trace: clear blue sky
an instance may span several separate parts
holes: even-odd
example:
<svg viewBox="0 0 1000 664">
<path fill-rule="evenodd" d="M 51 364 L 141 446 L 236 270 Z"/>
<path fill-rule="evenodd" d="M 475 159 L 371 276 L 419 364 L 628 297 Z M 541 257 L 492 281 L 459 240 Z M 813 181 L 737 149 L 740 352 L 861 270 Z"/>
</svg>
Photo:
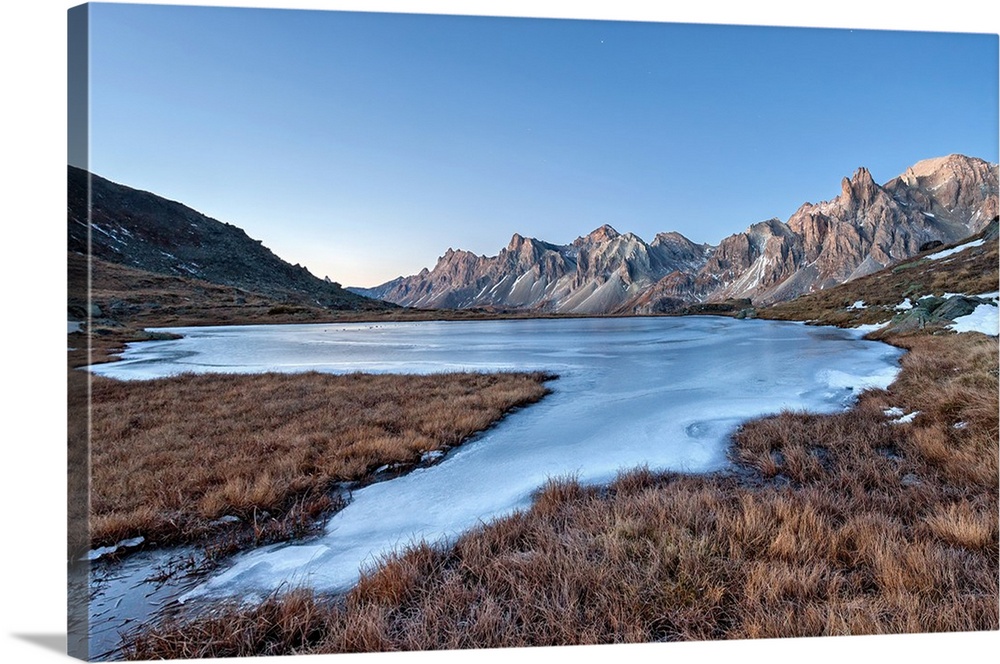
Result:
<svg viewBox="0 0 1000 664">
<path fill-rule="evenodd" d="M 882 183 L 919 160 L 956 152 L 998 161 L 998 44 L 997 35 L 692 25 L 607 21 L 499 18 L 139 5 L 95 4 L 91 16 L 91 170 L 112 180 L 163 195 L 242 228 L 287 260 L 348 285 L 369 286 L 428 267 L 450 246 L 493 256 L 515 232 L 563 244 L 605 223 L 650 240 L 657 232 L 675 230 L 698 242 L 713 243 L 764 218 L 787 219 L 800 204 L 836 197 L 841 179 L 863 165 Z"/>
</svg>

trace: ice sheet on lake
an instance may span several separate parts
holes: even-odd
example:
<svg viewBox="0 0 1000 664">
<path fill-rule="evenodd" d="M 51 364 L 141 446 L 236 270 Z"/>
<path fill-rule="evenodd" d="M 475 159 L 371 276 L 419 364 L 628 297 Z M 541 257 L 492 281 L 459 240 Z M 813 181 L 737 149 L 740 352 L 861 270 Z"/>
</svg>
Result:
<svg viewBox="0 0 1000 664">
<path fill-rule="evenodd" d="M 329 521 L 324 537 L 296 544 L 273 545 L 235 557 L 233 564 L 190 592 L 188 596 L 264 595 L 280 587 L 307 585 L 323 590 L 344 589 L 356 582 L 360 569 L 399 547 L 424 539 L 433 542 L 449 539 L 470 528 L 529 505 L 533 493 L 551 477 L 574 476 L 585 482 L 609 482 L 620 470 L 638 467 L 703 472 L 725 467 L 728 436 L 743 420 L 789 408 L 829 413 L 847 407 L 861 389 L 887 386 L 896 374 L 900 349 L 860 339 L 859 331 L 778 322 L 707 317 L 686 317 L 262 326 L 173 329 L 185 338 L 130 345 L 122 361 L 93 367 L 94 372 L 126 379 L 159 377 L 185 371 L 356 371 L 421 373 L 461 370 L 548 370 L 560 374 L 551 394 L 539 403 L 511 415 L 479 439 L 453 451 L 442 463 L 353 492 L 353 501 Z"/>
<path fill-rule="evenodd" d="M 888 323 L 876 323 L 874 324 L 864 324 L 855 326 L 851 328 L 849 328 L 863 335 L 880 330 L 885 327 Z"/>
</svg>

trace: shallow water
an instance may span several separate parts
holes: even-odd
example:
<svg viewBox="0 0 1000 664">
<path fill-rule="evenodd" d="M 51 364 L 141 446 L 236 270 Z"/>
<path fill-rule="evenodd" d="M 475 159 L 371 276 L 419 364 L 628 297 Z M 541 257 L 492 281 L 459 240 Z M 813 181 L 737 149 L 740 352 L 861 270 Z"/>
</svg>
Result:
<svg viewBox="0 0 1000 664">
<path fill-rule="evenodd" d="M 320 590 L 343 590 L 356 582 L 360 569 L 398 547 L 421 540 L 440 541 L 529 504 L 532 495 L 548 478 L 574 476 L 585 482 L 608 482 L 621 470 L 644 465 L 654 469 L 706 472 L 725 467 L 728 437 L 741 421 L 787 408 L 826 412 L 844 409 L 863 388 L 888 386 L 897 371 L 898 348 L 859 339 L 853 331 L 768 321 L 744 321 L 715 317 L 687 317 L 253 326 L 173 328 L 183 339 L 132 344 L 119 362 L 91 367 L 93 372 L 125 379 L 153 378 L 182 372 L 351 371 L 421 373 L 466 370 L 549 370 L 561 377 L 549 385 L 555 392 L 537 404 L 513 414 L 474 441 L 452 452 L 442 463 L 354 492 L 352 503 L 329 521 L 324 538 L 296 544 L 279 544 L 248 552 L 181 597 L 262 596 L 282 586 L 307 585 Z"/>
<path fill-rule="evenodd" d="M 163 611 L 175 608 L 177 598 L 200 583 L 198 575 L 192 573 L 205 558 L 195 546 L 143 551 L 116 561 L 101 559 L 87 564 L 86 571 L 70 578 L 87 579 L 87 625 L 85 630 L 79 625 L 71 625 L 70 638 L 78 637 L 85 631 L 87 636 L 86 647 L 92 660 L 119 659 L 122 637 L 141 625 L 155 619 Z"/>
</svg>

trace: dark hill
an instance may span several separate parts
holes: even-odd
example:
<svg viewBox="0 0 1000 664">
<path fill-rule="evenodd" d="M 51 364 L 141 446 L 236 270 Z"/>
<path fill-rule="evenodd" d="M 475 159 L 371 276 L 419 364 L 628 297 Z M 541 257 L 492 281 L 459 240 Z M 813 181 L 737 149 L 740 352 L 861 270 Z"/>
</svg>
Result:
<svg viewBox="0 0 1000 664">
<path fill-rule="evenodd" d="M 68 248 L 71 253 L 87 255 L 88 205 L 88 180 L 91 189 L 89 218 L 91 229 L 90 253 L 96 259 L 156 274 L 194 279 L 263 296 L 276 304 L 291 304 L 339 311 L 385 309 L 393 306 L 350 293 L 336 283 L 317 278 L 302 266 L 289 264 L 236 226 L 215 220 L 177 202 L 115 183 L 70 165 L 68 172 Z"/>
</svg>

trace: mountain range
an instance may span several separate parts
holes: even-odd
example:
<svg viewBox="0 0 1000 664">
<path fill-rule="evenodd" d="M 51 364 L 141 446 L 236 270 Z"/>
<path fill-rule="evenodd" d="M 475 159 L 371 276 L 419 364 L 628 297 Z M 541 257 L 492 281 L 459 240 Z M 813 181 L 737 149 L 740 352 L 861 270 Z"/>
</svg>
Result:
<svg viewBox="0 0 1000 664">
<path fill-rule="evenodd" d="M 586 314 L 632 314 L 677 312 L 696 304 L 748 298 L 756 306 L 783 301 L 873 273 L 936 245 L 952 243 L 981 231 L 998 213 L 998 166 L 976 158 L 955 154 L 918 162 L 900 175 L 879 186 L 864 166 L 842 181 L 840 195 L 826 202 L 804 204 L 785 222 L 775 218 L 756 223 L 714 245 L 698 244 L 675 232 L 658 233 L 651 242 L 605 225 L 565 246 L 516 234 L 496 256 L 480 256 L 467 251 L 448 249 L 433 268 L 371 288 L 348 289 L 362 295 L 410 307 L 524 309 L 546 312 Z"/>
</svg>

